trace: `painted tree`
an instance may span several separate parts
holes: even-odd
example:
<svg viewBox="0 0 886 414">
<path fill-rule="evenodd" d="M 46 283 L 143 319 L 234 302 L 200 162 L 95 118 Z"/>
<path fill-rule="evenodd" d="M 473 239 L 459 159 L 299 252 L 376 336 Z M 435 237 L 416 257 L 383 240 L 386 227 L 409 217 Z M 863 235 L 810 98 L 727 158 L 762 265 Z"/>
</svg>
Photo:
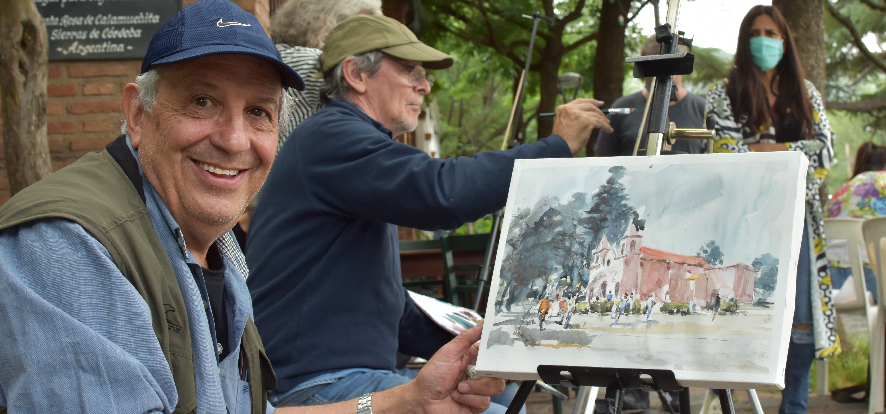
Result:
<svg viewBox="0 0 886 414">
<path fill-rule="evenodd" d="M 3 0 L 0 4 L 0 96 L 2 104 L 3 136 L 5 163 L 11 193 L 14 194 L 52 172 L 47 139 L 45 115 L 47 76 L 47 55 L 48 43 L 45 25 L 32 0 Z"/>
<path fill-rule="evenodd" d="M 716 266 L 723 264 L 723 259 L 724 255 L 721 250 L 718 244 L 714 240 L 710 240 L 702 245 L 699 250 L 696 256 L 704 259 L 709 263 Z"/>
<path fill-rule="evenodd" d="M 766 253 L 752 262 L 752 267 L 760 271 L 755 280 L 755 288 L 762 299 L 771 297 L 775 290 L 778 278 L 778 268 L 779 260 L 773 255 Z"/>
<path fill-rule="evenodd" d="M 611 174 L 605 183 L 599 187 L 592 197 L 593 204 L 588 210 L 584 211 L 585 216 L 576 221 L 578 225 L 588 230 L 588 251 L 587 256 L 591 257 L 593 251 L 600 243 L 604 235 L 614 245 L 625 233 L 629 225 L 635 218 L 635 212 L 632 206 L 628 204 L 628 195 L 625 186 L 619 180 L 625 176 L 626 168 L 619 166 L 614 166 L 608 170 Z"/>
</svg>

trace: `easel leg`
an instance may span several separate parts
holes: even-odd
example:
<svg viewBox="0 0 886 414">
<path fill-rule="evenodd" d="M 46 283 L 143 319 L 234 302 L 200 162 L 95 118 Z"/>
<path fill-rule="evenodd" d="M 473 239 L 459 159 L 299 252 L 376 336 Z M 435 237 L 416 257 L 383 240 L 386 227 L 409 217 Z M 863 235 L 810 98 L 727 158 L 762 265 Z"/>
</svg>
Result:
<svg viewBox="0 0 886 414">
<path fill-rule="evenodd" d="M 723 414 L 734 414 L 735 412 L 732 397 L 730 390 L 723 389 L 719 389 L 718 392 L 720 402 L 722 411 Z"/>
<path fill-rule="evenodd" d="M 606 410 L 601 411 L 599 407 L 595 407 L 595 412 L 605 412 L 608 414 L 621 414 L 623 406 L 623 402 L 625 390 L 619 381 L 607 386 L 604 400 L 607 405 L 608 411 Z M 599 406 L 600 401 L 598 401 Z"/>
<path fill-rule="evenodd" d="M 517 414 L 525 403 L 527 399 L 535 384 L 535 380 L 529 381 L 523 381 L 520 386 L 517 392 L 507 410 L 505 414 Z"/>
<path fill-rule="evenodd" d="M 753 389 L 749 389 L 745 391 L 747 392 L 748 398 L 751 403 L 754 414 L 764 414 L 758 397 L 756 391 Z"/>
<path fill-rule="evenodd" d="M 681 414 L 691 414 L 690 397 L 690 391 L 688 387 L 684 387 L 683 389 L 679 391 L 679 406 Z"/>
</svg>

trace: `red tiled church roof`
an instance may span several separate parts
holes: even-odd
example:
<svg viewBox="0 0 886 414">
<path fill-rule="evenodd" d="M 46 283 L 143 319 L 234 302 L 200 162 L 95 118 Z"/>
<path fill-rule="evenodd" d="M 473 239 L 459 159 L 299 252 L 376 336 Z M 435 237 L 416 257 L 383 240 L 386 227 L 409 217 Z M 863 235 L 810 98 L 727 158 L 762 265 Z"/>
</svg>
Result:
<svg viewBox="0 0 886 414">
<path fill-rule="evenodd" d="M 687 256 L 670 253 L 663 251 L 654 249 L 647 247 L 641 247 L 640 252 L 645 258 L 685 264 L 702 267 L 708 267 L 711 265 L 702 258 L 693 256 Z"/>
</svg>

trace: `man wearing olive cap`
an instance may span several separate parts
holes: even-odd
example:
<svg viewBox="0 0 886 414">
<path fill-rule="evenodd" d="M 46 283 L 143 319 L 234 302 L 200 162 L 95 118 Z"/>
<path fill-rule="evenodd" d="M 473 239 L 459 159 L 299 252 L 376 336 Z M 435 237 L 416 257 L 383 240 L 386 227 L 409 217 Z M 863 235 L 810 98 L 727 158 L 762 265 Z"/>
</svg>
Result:
<svg viewBox="0 0 886 414">
<path fill-rule="evenodd" d="M 246 205 L 262 185 L 276 153 L 278 116 L 286 112 L 283 87 L 303 88 L 301 77 L 284 63 L 256 18 L 228 0 L 200 0 L 176 13 L 152 38 L 138 78 L 124 87 L 122 105 L 125 116 L 124 133 L 101 152 L 91 154 L 22 191 L 0 207 L 0 412 L 205 413 L 264 413 L 267 393 L 276 384 L 252 319 L 252 306 L 244 279 L 248 275 L 242 255 L 230 231 Z M 504 389 L 503 380 L 460 380 L 466 367 L 476 356 L 477 330 L 455 338 L 430 361 L 430 370 L 408 384 L 360 401 L 359 406 L 377 412 L 475 412 L 486 408 L 490 396 Z M 356 413 L 357 399 L 326 408 L 323 412 Z"/>
<path fill-rule="evenodd" d="M 430 230 L 455 228 L 504 206 L 514 159 L 569 157 L 584 147 L 594 127 L 611 130 L 595 100 L 578 100 L 558 108 L 553 135 L 538 142 L 499 152 L 484 152 L 471 157 L 443 160 L 432 158 L 420 150 L 391 139 L 415 128 L 424 98 L 434 82 L 425 69 L 443 69 L 452 65 L 453 58 L 420 42 L 404 25 L 384 16 L 355 16 L 341 23 L 328 35 L 321 59 L 328 105 L 300 124 L 284 144 L 261 195 L 247 241 L 247 261 L 252 271 L 248 282 L 253 298 L 257 324 L 278 377 L 278 387 L 269 399 L 279 405 L 313 404 L 350 398 L 397 385 L 409 379 L 394 373 L 396 351 L 426 358 L 452 337 L 417 309 L 401 284 L 396 225 Z"/>
</svg>

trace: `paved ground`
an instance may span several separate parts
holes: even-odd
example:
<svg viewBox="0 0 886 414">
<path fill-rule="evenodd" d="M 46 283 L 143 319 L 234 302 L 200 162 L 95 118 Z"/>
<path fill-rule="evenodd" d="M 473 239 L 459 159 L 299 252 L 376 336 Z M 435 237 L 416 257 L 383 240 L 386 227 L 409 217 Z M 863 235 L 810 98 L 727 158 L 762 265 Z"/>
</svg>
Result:
<svg viewBox="0 0 886 414">
<path fill-rule="evenodd" d="M 808 414 L 830 414 L 834 413 L 847 414 L 865 414 L 869 411 L 867 403 L 839 403 L 835 401 L 828 395 L 820 396 L 813 393 L 810 397 L 808 407 Z M 527 400 L 527 414 L 553 414 L 553 407 L 551 393 L 534 391 Z M 769 391 L 759 391 L 758 395 L 764 414 L 777 413 L 780 402 L 780 393 Z M 863 316 L 851 315 L 842 315 L 845 328 L 851 333 L 859 331 L 863 332 L 865 328 L 865 322 Z M 737 391 L 734 398 L 735 413 L 752 413 L 752 408 L 745 392 Z M 705 389 L 691 389 L 691 414 L 699 414 L 705 397 Z M 644 411 L 648 414 L 668 414 L 670 411 L 664 410 L 656 395 L 651 395 L 651 409 Z M 562 414 L 572 414 L 575 403 L 576 390 L 571 390 L 569 400 L 563 403 Z M 603 398 L 603 390 L 597 398 Z"/>
<path fill-rule="evenodd" d="M 827 396 L 821 396 L 811 395 L 808 405 L 808 414 L 830 414 L 834 413 L 847 414 L 867 414 L 867 403 L 838 403 Z M 550 394 L 542 392 L 533 392 L 527 401 L 527 414 L 553 414 L 553 407 Z M 759 392 L 758 396 L 764 413 L 777 413 L 780 400 L 780 394 Z M 752 413 L 752 409 L 745 392 L 736 392 L 734 399 L 735 413 Z M 690 390 L 691 398 L 691 413 L 696 414 L 700 412 L 705 390 L 697 389 Z M 668 414 L 669 411 L 664 410 L 657 398 L 653 395 L 651 401 L 651 409 L 644 411 L 648 414 Z M 563 403 L 563 414 L 572 414 L 575 402 L 575 391 L 570 393 L 570 400 Z M 599 397 L 602 398 L 602 391 Z"/>
</svg>

